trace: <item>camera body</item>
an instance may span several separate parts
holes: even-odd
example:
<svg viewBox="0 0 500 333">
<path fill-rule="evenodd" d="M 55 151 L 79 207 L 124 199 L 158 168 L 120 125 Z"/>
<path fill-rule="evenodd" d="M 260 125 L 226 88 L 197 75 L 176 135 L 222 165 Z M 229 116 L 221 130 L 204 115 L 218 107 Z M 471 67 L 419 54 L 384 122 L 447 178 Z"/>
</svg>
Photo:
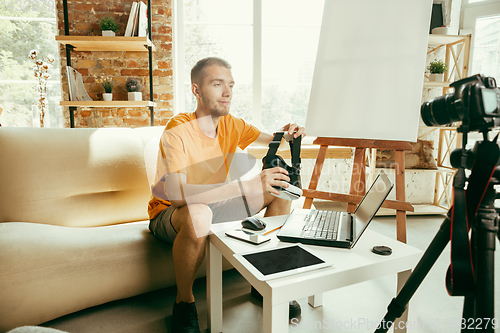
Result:
<svg viewBox="0 0 500 333">
<path fill-rule="evenodd" d="M 278 155 L 274 155 L 271 159 L 263 157 L 263 169 L 266 169 L 276 167 L 280 167 L 286 169 L 288 173 L 290 180 L 288 189 L 280 186 L 274 186 L 274 188 L 280 191 L 280 195 L 274 195 L 281 198 L 288 200 L 295 200 L 299 198 L 303 195 L 301 184 L 300 172 L 300 168 L 295 166 L 290 166 L 286 163 L 282 157 Z"/>
<path fill-rule="evenodd" d="M 273 186 L 281 193 L 278 195 L 271 193 L 280 198 L 288 200 L 296 200 L 303 194 L 302 190 L 300 174 L 300 163 L 301 161 L 300 156 L 301 136 L 295 138 L 283 132 L 276 132 L 274 139 L 270 143 L 267 155 L 263 157 L 262 161 L 263 163 L 263 170 L 276 167 L 280 167 L 286 170 L 290 179 L 288 188 L 286 188 L 279 186 Z M 292 166 L 289 166 L 282 157 L 276 154 L 277 150 L 280 145 L 282 138 L 285 138 L 290 144 L 290 149 L 292 157 Z"/>
<path fill-rule="evenodd" d="M 421 115 L 422 119 L 427 126 L 432 126 L 447 125 L 458 121 L 462 121 L 462 126 L 467 126 L 465 132 L 470 131 L 483 131 L 500 125 L 500 92 L 493 77 L 486 77 L 479 74 L 453 82 L 450 86 L 454 88 L 454 92 L 431 100 L 422 104 L 421 109 Z"/>
</svg>

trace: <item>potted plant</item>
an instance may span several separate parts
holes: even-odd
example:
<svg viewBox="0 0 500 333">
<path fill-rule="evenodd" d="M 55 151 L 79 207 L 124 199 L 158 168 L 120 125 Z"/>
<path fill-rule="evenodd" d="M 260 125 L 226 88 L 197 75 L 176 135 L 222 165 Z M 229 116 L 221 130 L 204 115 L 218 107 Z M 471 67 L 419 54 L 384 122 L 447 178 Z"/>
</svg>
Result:
<svg viewBox="0 0 500 333">
<path fill-rule="evenodd" d="M 444 72 L 446 72 L 448 68 L 445 62 L 444 61 L 435 59 L 435 60 L 429 63 L 428 69 L 430 72 L 429 81 L 443 82 L 444 74 Z"/>
<path fill-rule="evenodd" d="M 105 91 L 105 93 L 103 93 L 103 97 L 104 101 L 112 101 L 112 91 L 114 83 L 112 79 L 109 77 L 104 77 L 102 78 L 96 79 L 96 82 L 100 84 L 101 84 Z"/>
<path fill-rule="evenodd" d="M 105 17 L 99 21 L 99 24 L 102 31 L 102 36 L 115 36 L 115 33 L 118 29 L 118 24 L 113 17 Z"/>
<path fill-rule="evenodd" d="M 142 101 L 142 91 L 141 93 L 142 86 L 139 80 L 135 78 L 128 78 L 126 82 L 126 89 L 128 92 L 128 100 L 131 101 Z"/>
</svg>

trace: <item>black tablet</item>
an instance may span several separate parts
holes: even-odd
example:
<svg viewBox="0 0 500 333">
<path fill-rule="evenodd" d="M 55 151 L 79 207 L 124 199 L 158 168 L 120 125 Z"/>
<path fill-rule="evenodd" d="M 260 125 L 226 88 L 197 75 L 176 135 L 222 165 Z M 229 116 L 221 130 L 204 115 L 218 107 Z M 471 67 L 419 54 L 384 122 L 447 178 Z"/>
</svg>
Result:
<svg viewBox="0 0 500 333">
<path fill-rule="evenodd" d="M 307 248 L 300 244 L 291 245 L 241 254 L 234 254 L 235 258 L 239 261 L 260 280 L 266 280 L 284 277 L 296 274 L 331 266 L 331 265 Z"/>
</svg>

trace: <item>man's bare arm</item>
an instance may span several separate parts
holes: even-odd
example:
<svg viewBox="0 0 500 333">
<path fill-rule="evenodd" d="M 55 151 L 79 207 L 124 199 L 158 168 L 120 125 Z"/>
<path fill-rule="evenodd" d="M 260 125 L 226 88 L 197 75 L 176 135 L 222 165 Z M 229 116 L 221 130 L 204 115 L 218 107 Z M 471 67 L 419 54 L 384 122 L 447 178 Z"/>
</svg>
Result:
<svg viewBox="0 0 500 333">
<path fill-rule="evenodd" d="M 289 178 L 285 169 L 277 167 L 264 170 L 258 175 L 249 180 L 241 181 L 235 181 L 223 184 L 204 185 L 186 184 L 186 175 L 179 173 L 175 173 L 167 174 L 165 178 L 165 185 L 169 200 L 174 207 L 180 207 L 189 204 L 198 204 L 196 203 L 208 204 L 225 200 L 237 197 L 244 195 L 251 196 L 263 195 L 263 193 L 268 192 L 279 195 L 279 191 L 272 187 L 275 186 L 288 187 Z"/>
<path fill-rule="evenodd" d="M 165 176 L 165 185 L 169 200 L 174 207 L 180 207 L 187 204 L 200 203 L 206 204 L 229 199 L 242 195 L 237 182 L 232 182 L 225 184 L 197 185 L 191 184 L 187 184 L 185 175 L 181 173 L 172 173 Z"/>
<path fill-rule="evenodd" d="M 298 137 L 300 135 L 304 136 L 306 135 L 305 130 L 304 128 L 299 126 L 294 123 L 290 123 L 282 127 L 279 131 L 289 132 L 287 133 L 294 136 L 294 137 Z M 254 142 L 256 144 L 266 146 L 273 140 L 274 136 L 274 135 L 268 133 L 262 132 L 261 133 L 258 137 Z M 286 148 L 284 144 L 287 140 L 282 140 L 279 148 L 280 150 L 284 148 Z"/>
</svg>

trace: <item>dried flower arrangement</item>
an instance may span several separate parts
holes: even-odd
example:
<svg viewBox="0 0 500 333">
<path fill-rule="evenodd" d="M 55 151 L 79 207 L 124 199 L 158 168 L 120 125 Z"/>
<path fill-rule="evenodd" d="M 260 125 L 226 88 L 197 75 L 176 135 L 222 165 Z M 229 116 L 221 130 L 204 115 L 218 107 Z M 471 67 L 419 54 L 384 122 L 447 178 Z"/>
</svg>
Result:
<svg viewBox="0 0 500 333">
<path fill-rule="evenodd" d="M 104 89 L 106 93 L 111 93 L 114 85 L 112 78 L 108 77 L 97 78 L 96 81 L 97 83 L 101 84 Z"/>
<path fill-rule="evenodd" d="M 33 69 L 34 76 L 36 77 L 38 82 L 35 90 L 38 94 L 38 101 L 36 105 L 39 109 L 40 113 L 40 126 L 44 128 L 44 119 L 47 106 L 47 81 L 50 76 L 48 73 L 50 66 L 55 60 L 52 55 L 47 55 L 46 59 L 40 60 L 38 58 L 38 50 L 31 50 L 28 58 L 34 61 L 35 65 Z"/>
</svg>

